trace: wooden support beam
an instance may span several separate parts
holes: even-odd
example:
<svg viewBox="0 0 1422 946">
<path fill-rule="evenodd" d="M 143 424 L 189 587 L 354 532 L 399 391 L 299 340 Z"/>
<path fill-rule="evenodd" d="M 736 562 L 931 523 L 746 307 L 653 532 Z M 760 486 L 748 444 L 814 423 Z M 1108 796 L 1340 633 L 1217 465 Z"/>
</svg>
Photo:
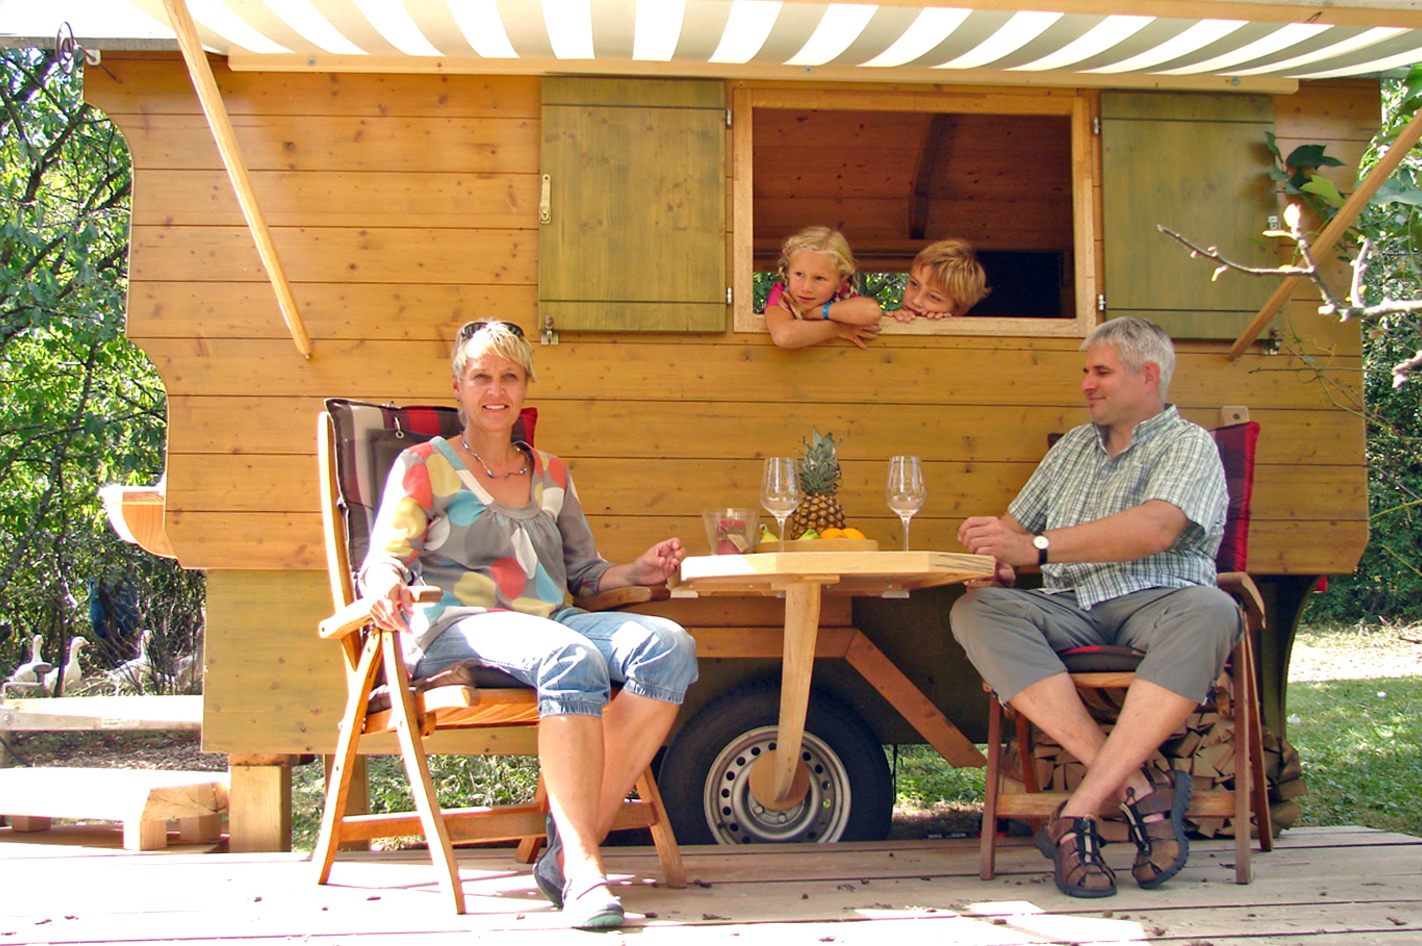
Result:
<svg viewBox="0 0 1422 946">
<path fill-rule="evenodd" d="M 1343 207 L 1330 220 L 1311 248 L 1314 259 L 1318 261 L 1327 255 L 1382 185 L 1392 174 L 1422 136 L 1422 110 L 1418 111 L 1395 140 L 1387 152 L 1344 203 Z M 1302 277 L 1290 276 L 1283 279 L 1274 292 L 1232 346 L 1229 353 L 1230 360 L 1235 360 L 1255 341 L 1264 328 L 1288 300 Z"/>
<path fill-rule="evenodd" d="M 271 282 L 284 318 L 298 350 L 309 360 L 312 352 L 311 344 L 267 223 L 259 205 L 229 117 L 185 0 L 163 0 L 170 24 L 175 32 L 192 80 L 244 216 L 255 241 L 257 250 Z"/>
</svg>

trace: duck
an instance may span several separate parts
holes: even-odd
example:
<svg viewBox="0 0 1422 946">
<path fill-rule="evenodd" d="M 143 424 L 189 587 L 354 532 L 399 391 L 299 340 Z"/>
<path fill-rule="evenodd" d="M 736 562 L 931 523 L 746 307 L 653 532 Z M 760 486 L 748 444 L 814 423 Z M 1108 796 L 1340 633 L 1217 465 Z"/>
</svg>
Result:
<svg viewBox="0 0 1422 946">
<path fill-rule="evenodd" d="M 138 656 L 122 664 L 108 672 L 109 680 L 120 690 L 125 688 L 142 690 L 145 684 L 153 682 L 155 678 L 155 669 L 152 665 L 149 651 L 152 629 L 146 629 L 140 632 Z"/>
<path fill-rule="evenodd" d="M 22 693 L 29 695 L 44 688 L 44 675 L 54 669 L 53 665 L 43 660 L 41 654 L 43 635 L 35 634 L 31 642 L 31 656 L 29 661 L 18 666 L 12 674 L 5 680 L 4 689 L 8 692 Z"/>
<path fill-rule="evenodd" d="M 44 676 L 44 689 L 52 695 L 71 693 L 78 686 L 82 679 L 82 672 L 78 657 L 79 651 L 89 643 L 83 636 L 75 636 L 70 642 L 67 661 L 62 670 L 53 669 Z"/>
</svg>

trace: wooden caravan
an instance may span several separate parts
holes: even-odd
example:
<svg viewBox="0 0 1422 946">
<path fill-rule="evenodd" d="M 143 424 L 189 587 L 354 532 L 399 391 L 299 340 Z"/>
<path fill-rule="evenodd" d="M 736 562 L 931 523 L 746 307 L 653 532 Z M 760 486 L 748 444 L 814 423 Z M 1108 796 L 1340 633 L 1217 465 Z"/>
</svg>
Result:
<svg viewBox="0 0 1422 946">
<path fill-rule="evenodd" d="M 701 552 L 701 509 L 754 504 L 760 458 L 794 451 L 812 426 L 843 437 L 845 510 L 870 537 L 895 542 L 899 526 L 880 498 L 886 457 L 912 451 L 925 459 L 930 501 L 914 522 L 915 545 L 951 551 L 963 516 L 1002 509 L 1043 453 L 1046 434 L 1080 422 L 1079 341 L 1100 320 L 1130 312 L 1162 321 L 1179 339 L 1173 398 L 1185 416 L 1211 427 L 1225 406 L 1261 423 L 1249 562 L 1270 612 L 1259 655 L 1265 724 L 1279 730 L 1293 622 L 1319 576 L 1352 571 L 1368 537 L 1358 328 L 1321 317 L 1304 289 L 1273 316 L 1269 280 L 1222 276 L 1155 230 L 1162 223 L 1250 263 L 1283 258 L 1256 240 L 1280 211 L 1264 141 L 1325 144 L 1346 166 L 1328 171 L 1347 191 L 1379 118 L 1378 74 L 1422 57 L 1422 13 L 1383 1 L 1318 6 L 1183 0 L 1155 18 L 1114 0 L 1052 5 L 1004 0 L 970 12 L 913 0 L 877 5 L 791 0 L 766 22 L 761 7 L 719 0 L 637 5 L 594 0 L 566 22 L 546 22 L 539 4 L 403 4 L 404 18 L 376 24 L 337 0 L 313 0 L 318 23 L 254 4 L 231 8 L 232 22 L 196 23 L 186 50 L 124 51 L 111 42 L 86 77 L 86 96 L 123 129 L 135 166 L 128 330 L 167 383 L 170 422 L 162 536 L 182 564 L 209 571 L 204 747 L 251 762 L 332 751 L 345 686 L 337 657 L 313 633 L 327 606 L 311 418 L 329 395 L 411 404 L 447 402 L 450 339 L 464 320 L 496 315 L 538 334 L 540 442 L 570 461 L 605 556 L 623 560 L 670 532 Z M 753 304 L 753 272 L 773 270 L 780 240 L 809 223 L 841 228 L 868 270 L 902 272 L 928 242 L 963 235 L 981 250 L 997 290 L 978 315 L 886 326 L 866 352 L 842 343 L 789 352 L 774 347 Z M 826 615 L 870 641 L 935 709 L 980 741 L 986 704 L 945 623 L 951 588 Z M 825 657 L 816 686 L 876 742 L 922 740 L 914 725 L 844 661 Z M 232 779 L 234 847 L 282 845 L 281 776 L 247 766 Z M 685 718 L 773 668 L 749 633 L 707 656 Z M 670 602 L 696 628 L 775 627 L 763 601 L 738 612 L 725 603 Z M 513 736 L 447 744 L 462 751 L 529 750 Z M 162 23 L 187 12 L 183 0 L 135 0 Z"/>
</svg>

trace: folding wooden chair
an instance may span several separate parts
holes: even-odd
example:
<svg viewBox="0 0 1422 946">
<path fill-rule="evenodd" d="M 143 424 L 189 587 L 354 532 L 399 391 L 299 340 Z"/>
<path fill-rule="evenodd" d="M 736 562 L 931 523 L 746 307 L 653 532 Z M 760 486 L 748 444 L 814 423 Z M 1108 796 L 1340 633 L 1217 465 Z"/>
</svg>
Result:
<svg viewBox="0 0 1422 946">
<path fill-rule="evenodd" d="M 531 804 L 442 810 L 435 797 L 424 740 L 438 730 L 538 726 L 535 692 L 497 670 L 460 668 L 425 680 L 410 681 L 396 633 L 379 630 L 370 622 L 368 601 L 355 599 L 351 563 L 363 560 L 385 477 L 400 450 L 438 435 L 457 436 L 461 426 L 454 408 L 383 406 L 332 398 L 319 416 L 317 432 L 328 567 L 335 614 L 320 624 L 320 635 L 341 643 L 347 666 L 348 698 L 329 779 L 319 837 L 313 856 L 319 883 L 327 884 L 340 843 L 423 833 L 440 876 L 441 888 L 457 914 L 465 912 L 462 888 L 452 846 L 456 841 L 519 841 L 518 860 L 530 863 L 543 843 L 547 808 L 541 785 L 537 799 Z M 415 813 L 351 814 L 353 770 L 363 737 L 394 732 L 416 804 Z M 626 801 L 614 829 L 650 827 L 667 886 L 685 887 L 685 869 L 650 768 L 637 782 L 637 800 Z M 592 611 L 666 597 L 664 589 L 628 588 L 577 602 Z M 532 444 L 536 411 L 526 408 L 514 435 Z"/>
<path fill-rule="evenodd" d="M 1235 842 L 1235 879 L 1240 885 L 1251 882 L 1251 815 L 1263 851 L 1273 850 L 1273 836 L 1264 763 L 1258 689 L 1253 642 L 1264 630 L 1264 607 L 1257 587 L 1246 573 L 1248 522 L 1254 451 L 1260 425 L 1250 422 L 1223 427 L 1213 432 L 1226 467 L 1230 501 L 1225 537 L 1217 561 L 1219 587 L 1232 594 L 1241 605 L 1246 629 L 1205 709 L 1216 712 L 1233 725 L 1232 744 L 1233 779 L 1223 790 L 1194 790 L 1187 817 L 1232 819 Z M 1033 747 L 1033 728 L 1027 718 L 1005 706 L 993 694 L 989 701 L 988 755 L 980 845 L 980 877 L 986 881 L 994 876 L 998 818 L 1023 818 L 1039 826 L 1071 793 L 1041 790 Z M 1096 718 L 1111 722 L 1142 655 L 1124 648 L 1078 648 L 1060 655 L 1086 705 Z M 1008 736 L 1015 736 L 1016 752 L 1009 762 Z M 1014 732 L 1008 733 L 1005 719 L 1015 719 Z"/>
</svg>

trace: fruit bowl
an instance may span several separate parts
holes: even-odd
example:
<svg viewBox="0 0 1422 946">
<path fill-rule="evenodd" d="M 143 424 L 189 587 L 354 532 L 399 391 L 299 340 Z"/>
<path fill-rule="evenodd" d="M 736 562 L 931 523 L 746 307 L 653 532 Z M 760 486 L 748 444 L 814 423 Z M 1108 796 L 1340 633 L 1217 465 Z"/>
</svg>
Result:
<svg viewBox="0 0 1422 946">
<path fill-rule="evenodd" d="M 785 552 L 828 552 L 879 551 L 879 544 L 875 539 L 820 539 L 789 540 L 785 544 Z M 760 552 L 780 552 L 779 543 L 766 541 L 761 544 Z"/>
</svg>

